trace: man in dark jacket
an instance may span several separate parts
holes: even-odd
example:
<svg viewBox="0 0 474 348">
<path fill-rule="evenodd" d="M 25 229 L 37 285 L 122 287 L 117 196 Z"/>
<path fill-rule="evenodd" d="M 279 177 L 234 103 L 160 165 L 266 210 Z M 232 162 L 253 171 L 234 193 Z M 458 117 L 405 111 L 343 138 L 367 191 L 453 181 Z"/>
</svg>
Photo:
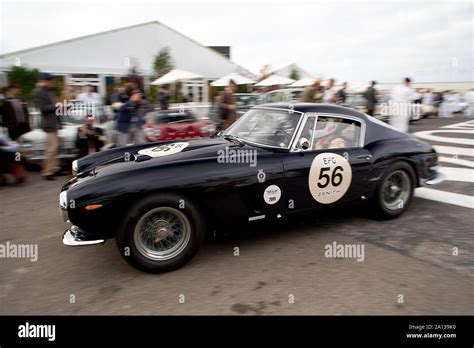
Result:
<svg viewBox="0 0 474 348">
<path fill-rule="evenodd" d="M 158 96 L 160 103 L 160 109 L 163 110 L 168 110 L 169 108 L 170 93 L 168 88 L 167 86 L 163 86 L 160 90 Z"/>
<path fill-rule="evenodd" d="M 221 95 L 219 99 L 219 103 L 220 117 L 223 122 L 222 126 L 222 130 L 224 130 L 231 126 L 236 120 L 236 107 L 235 100 L 232 94 L 237 91 L 237 87 L 236 83 L 232 80 L 230 80 L 228 85 L 225 90 Z"/>
<path fill-rule="evenodd" d="M 42 73 L 40 79 L 42 84 L 41 88 L 38 89 L 35 100 L 37 108 L 41 111 L 42 130 L 47 133 L 47 147 L 43 164 L 42 176 L 46 180 L 54 180 L 54 174 L 60 171 L 59 163 L 57 158 L 59 147 L 58 131 L 61 127 L 59 116 L 56 114 L 56 110 L 61 108 L 63 104 L 55 102 L 55 97 L 51 90 L 52 84 L 52 76 L 47 73 Z"/>
<path fill-rule="evenodd" d="M 144 142 L 144 138 L 142 129 L 143 119 L 140 110 L 142 103 L 146 102 L 141 93 L 137 88 L 128 91 L 129 96 L 129 100 L 121 106 L 117 120 L 118 140 L 119 146 L 125 146 L 130 143 L 135 144 L 139 144 Z"/>
<path fill-rule="evenodd" d="M 88 115 L 85 120 L 85 124 L 78 128 L 78 133 L 76 139 L 76 146 L 79 150 L 79 158 L 98 152 L 104 145 L 104 134 L 102 129 L 98 127 L 93 126 L 94 116 Z"/>
<path fill-rule="evenodd" d="M 367 106 L 367 114 L 371 116 L 375 115 L 374 114 L 375 106 L 377 102 L 376 92 L 375 88 L 376 82 L 372 81 L 370 86 L 368 87 L 363 96 L 366 100 Z"/>
<path fill-rule="evenodd" d="M 3 105 L 2 126 L 7 127 L 9 136 L 12 140 L 16 140 L 20 136 L 25 133 L 30 131 L 29 118 L 28 110 L 26 104 L 22 103 L 21 99 L 18 97 L 19 89 L 15 84 L 11 84 L 7 87 L 6 96 Z"/>
</svg>

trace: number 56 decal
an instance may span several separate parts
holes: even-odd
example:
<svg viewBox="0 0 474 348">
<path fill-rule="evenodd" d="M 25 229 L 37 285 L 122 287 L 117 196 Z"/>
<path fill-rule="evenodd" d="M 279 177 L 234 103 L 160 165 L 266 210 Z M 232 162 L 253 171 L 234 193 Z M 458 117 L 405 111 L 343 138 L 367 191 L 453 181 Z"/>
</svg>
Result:
<svg viewBox="0 0 474 348">
<path fill-rule="evenodd" d="M 311 165 L 308 182 L 309 188 L 312 195 L 315 200 L 323 204 L 329 204 L 335 202 L 344 196 L 350 185 L 352 178 L 352 171 L 349 162 L 343 157 L 334 153 L 321 153 L 315 157 Z"/>
</svg>

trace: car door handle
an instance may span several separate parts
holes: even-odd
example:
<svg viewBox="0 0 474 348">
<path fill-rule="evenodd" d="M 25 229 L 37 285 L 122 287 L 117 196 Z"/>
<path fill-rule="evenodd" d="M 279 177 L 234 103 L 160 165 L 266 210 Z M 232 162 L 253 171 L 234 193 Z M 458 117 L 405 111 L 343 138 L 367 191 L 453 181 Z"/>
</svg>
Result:
<svg viewBox="0 0 474 348">
<path fill-rule="evenodd" d="M 371 155 L 360 155 L 355 158 L 360 159 L 364 159 L 368 161 L 369 161 L 374 157 Z"/>
</svg>

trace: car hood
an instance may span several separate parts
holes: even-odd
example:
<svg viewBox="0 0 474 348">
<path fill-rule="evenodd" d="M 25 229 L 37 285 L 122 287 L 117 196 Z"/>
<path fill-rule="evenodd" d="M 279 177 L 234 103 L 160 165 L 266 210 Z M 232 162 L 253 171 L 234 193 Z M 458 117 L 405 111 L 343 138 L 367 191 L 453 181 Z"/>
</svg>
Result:
<svg viewBox="0 0 474 348">
<path fill-rule="evenodd" d="M 99 153 L 89 157 L 88 161 L 94 161 L 94 156 L 98 159 L 85 170 L 77 175 L 82 178 L 88 178 L 95 177 L 100 178 L 126 171 L 131 171 L 159 166 L 181 164 L 187 162 L 209 160 L 216 161 L 219 156 L 226 156 L 233 149 L 248 150 L 269 151 L 264 149 L 255 147 L 248 145 L 241 146 L 237 143 L 218 138 L 220 139 L 208 139 L 185 141 L 176 141 L 160 143 L 153 143 L 140 146 L 136 148 L 125 147 L 111 150 L 109 155 Z"/>
</svg>

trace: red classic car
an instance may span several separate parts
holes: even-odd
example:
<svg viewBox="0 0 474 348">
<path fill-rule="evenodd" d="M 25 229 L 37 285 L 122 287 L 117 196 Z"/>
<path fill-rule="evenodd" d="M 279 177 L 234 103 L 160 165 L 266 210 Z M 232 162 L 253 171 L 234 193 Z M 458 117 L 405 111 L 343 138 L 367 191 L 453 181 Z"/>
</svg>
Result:
<svg viewBox="0 0 474 348">
<path fill-rule="evenodd" d="M 200 119 L 188 110 L 157 110 L 148 114 L 145 119 L 144 131 L 146 139 L 151 142 L 170 140 L 179 139 L 198 138 L 214 136 L 216 133 L 216 127 L 214 122 L 209 119 Z"/>
</svg>

